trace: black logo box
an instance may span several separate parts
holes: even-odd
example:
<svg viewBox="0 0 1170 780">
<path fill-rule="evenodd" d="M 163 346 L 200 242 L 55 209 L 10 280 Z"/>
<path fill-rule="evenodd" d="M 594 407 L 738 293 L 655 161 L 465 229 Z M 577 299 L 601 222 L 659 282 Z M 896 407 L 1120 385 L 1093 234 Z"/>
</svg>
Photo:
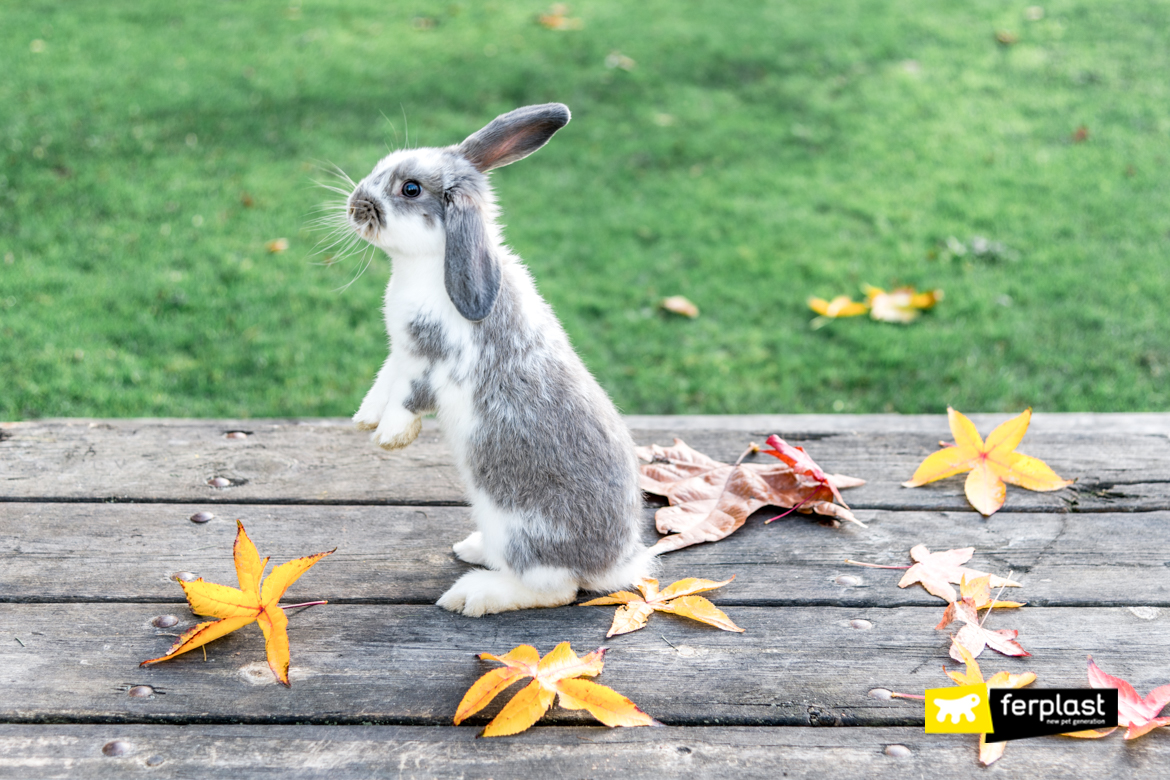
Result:
<svg viewBox="0 0 1170 780">
<path fill-rule="evenodd" d="M 1118 725 L 1118 690 L 1110 688 L 1015 689 L 991 688 L 989 692 L 989 704 L 994 732 L 986 735 L 987 743 L 1077 731 L 1114 727 Z"/>
</svg>

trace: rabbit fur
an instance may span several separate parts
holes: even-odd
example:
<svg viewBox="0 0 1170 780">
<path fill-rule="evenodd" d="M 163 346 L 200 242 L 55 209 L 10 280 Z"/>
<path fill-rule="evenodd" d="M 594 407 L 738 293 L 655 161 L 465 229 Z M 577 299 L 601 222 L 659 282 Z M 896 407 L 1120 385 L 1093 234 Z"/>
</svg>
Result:
<svg viewBox="0 0 1170 780">
<path fill-rule="evenodd" d="M 387 252 L 393 264 L 383 307 L 392 350 L 353 420 L 384 449 L 408 446 L 420 433 L 422 416 L 434 412 L 467 490 L 477 530 L 453 548 L 459 559 L 485 568 L 466 572 L 438 601 L 439 606 L 471 616 L 572 602 L 579 590 L 612 590 L 629 586 L 648 573 L 651 558 L 640 540 L 641 493 L 632 439 L 613 404 L 574 352 L 562 327 L 519 258 L 503 244 L 494 195 L 486 173 L 533 153 L 570 119 L 568 108 L 555 103 L 521 108 L 501 116 L 456 147 L 399 150 L 382 159 L 348 196 L 348 223 L 363 239 Z"/>
</svg>

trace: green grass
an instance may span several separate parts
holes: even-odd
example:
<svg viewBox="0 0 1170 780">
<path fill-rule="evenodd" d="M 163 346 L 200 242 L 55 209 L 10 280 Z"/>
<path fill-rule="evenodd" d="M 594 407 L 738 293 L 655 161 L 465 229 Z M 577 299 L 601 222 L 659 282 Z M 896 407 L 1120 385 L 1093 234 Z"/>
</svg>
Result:
<svg viewBox="0 0 1170 780">
<path fill-rule="evenodd" d="M 357 259 L 323 265 L 307 222 L 328 194 L 313 184 L 320 162 L 335 163 L 357 178 L 400 142 L 430 146 L 457 142 L 499 113 L 526 103 L 562 100 L 574 110 L 574 121 L 536 156 L 494 174 L 511 244 L 523 255 L 585 360 L 624 411 L 641 413 L 904 412 L 1021 410 L 1165 410 L 1170 403 L 1170 4 L 1151 0 L 1064 0 L 1045 4 L 1043 19 L 1027 20 L 1024 3 L 957 0 L 938 2 L 575 2 L 582 30 L 554 31 L 535 24 L 544 2 L 304 2 L 56 2 L 30 0 L 0 8 L 0 420 L 50 416 L 213 416 L 350 415 L 386 353 L 379 305 L 389 265 L 380 258 L 351 286 Z M 812 330 L 805 298 L 858 292 L 863 283 L 943 288 L 946 300 L 910 327 L 850 319 Z M 977 236 L 1004 244 L 1003 256 L 956 256 L 945 243 Z M 685 294 L 703 311 L 693 322 L 657 310 L 657 300 Z M 605 65 L 615 50 L 635 61 L 631 71 Z M 290 251 L 270 255 L 264 242 L 287 236 Z M 997 29 L 1016 34 L 1014 45 L 996 43 Z"/>
</svg>

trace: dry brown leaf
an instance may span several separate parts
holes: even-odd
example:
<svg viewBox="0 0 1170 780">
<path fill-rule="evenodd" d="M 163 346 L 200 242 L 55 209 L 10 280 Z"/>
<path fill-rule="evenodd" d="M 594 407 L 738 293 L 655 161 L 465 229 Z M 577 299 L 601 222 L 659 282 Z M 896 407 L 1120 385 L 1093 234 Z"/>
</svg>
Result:
<svg viewBox="0 0 1170 780">
<path fill-rule="evenodd" d="M 640 485 L 644 491 L 667 497 L 670 506 L 659 509 L 655 516 L 658 532 L 670 535 L 658 541 L 651 551 L 657 555 L 695 544 L 720 540 L 737 530 L 754 511 L 769 505 L 824 515 L 865 526 L 847 508 L 833 503 L 833 488 L 848 488 L 864 484 L 864 480 L 838 475 L 825 475 L 825 481 L 796 470 L 786 463 L 757 464 L 740 462 L 730 465 L 715 460 L 695 450 L 676 438 L 672 447 L 637 447 L 637 455 L 647 463 L 641 466 Z M 743 455 L 760 450 L 753 444 Z"/>
<path fill-rule="evenodd" d="M 626 591 L 619 591 L 606 596 L 584 602 L 581 606 L 619 605 L 607 637 L 628 633 L 644 627 L 650 614 L 654 611 L 669 613 L 696 620 L 726 631 L 744 632 L 709 600 L 695 594 L 716 589 L 730 583 L 734 578 L 733 574 L 729 579 L 719 582 L 695 578 L 679 580 L 660 591 L 657 580 L 645 577 L 636 584 L 642 596 Z"/>
<path fill-rule="evenodd" d="M 271 253 L 280 253 L 286 251 L 289 247 L 289 241 L 285 238 L 277 238 L 266 243 L 266 249 Z"/>
</svg>

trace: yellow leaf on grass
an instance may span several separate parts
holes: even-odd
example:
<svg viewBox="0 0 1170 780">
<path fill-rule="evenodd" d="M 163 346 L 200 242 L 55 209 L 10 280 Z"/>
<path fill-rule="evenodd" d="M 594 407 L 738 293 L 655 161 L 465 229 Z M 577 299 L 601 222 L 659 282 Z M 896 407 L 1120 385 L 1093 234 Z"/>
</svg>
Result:
<svg viewBox="0 0 1170 780">
<path fill-rule="evenodd" d="M 161 662 L 204 645 L 253 622 L 258 622 L 265 637 L 268 663 L 278 680 L 286 686 L 290 685 L 288 675 L 290 659 L 286 614 L 278 603 L 287 588 L 300 576 L 319 560 L 334 551 L 329 551 L 294 560 L 276 567 L 261 586 L 261 578 L 269 558 L 261 560 L 255 546 L 247 535 L 242 524 L 237 519 L 237 536 L 232 550 L 240 589 L 204 582 L 202 578 L 189 582 L 181 582 L 192 611 L 196 614 L 220 618 L 216 621 L 201 623 L 181 635 L 164 656 L 140 662 L 142 666 Z"/>
<path fill-rule="evenodd" d="M 642 711 L 627 698 L 607 687 L 581 678 L 599 675 L 604 665 L 604 647 L 579 658 L 567 642 L 562 642 L 542 659 L 536 649 L 527 645 L 518 646 L 502 657 L 486 653 L 478 655 L 481 660 L 493 660 L 504 664 L 503 668 L 491 670 L 474 683 L 460 702 L 454 720 L 456 726 L 483 708 L 498 694 L 518 680 L 531 677 L 532 681 L 512 698 L 485 728 L 481 736 L 504 736 L 522 732 L 537 722 L 559 696 L 561 706 L 567 709 L 586 710 L 607 726 L 654 726 L 662 725 Z"/>
<path fill-rule="evenodd" d="M 943 291 L 938 289 L 924 292 L 917 292 L 914 287 L 902 287 L 888 292 L 882 289 L 866 285 L 865 289 L 871 318 L 888 322 L 909 323 L 917 318 L 923 310 L 931 308 L 944 297 Z"/>
<path fill-rule="evenodd" d="M 850 297 L 845 295 L 840 295 L 829 301 L 815 297 L 809 297 L 808 302 L 809 308 L 822 317 L 833 319 L 863 315 L 869 311 L 869 304 L 852 301 Z"/>
<path fill-rule="evenodd" d="M 989 516 L 1002 507 L 1006 496 L 1006 482 L 1035 491 L 1052 491 L 1070 485 L 1073 481 L 1061 478 L 1041 460 L 1014 452 L 1024 436 L 1030 422 L 1031 408 L 999 425 L 984 442 L 974 425 L 965 415 L 948 406 L 948 420 L 955 443 L 929 455 L 919 466 L 910 480 L 902 484 L 907 487 L 916 487 L 964 472 L 970 472 L 965 484 L 965 493 L 971 504 L 983 515 Z"/>
<path fill-rule="evenodd" d="M 722 582 L 693 578 L 680 580 L 659 591 L 657 580 L 648 578 L 640 580 L 637 586 L 642 593 L 641 597 L 627 591 L 621 591 L 583 603 L 581 606 L 597 606 L 621 604 L 617 610 L 607 637 L 629 633 L 645 626 L 649 616 L 653 611 L 669 613 L 696 620 L 726 631 L 744 632 L 709 600 L 695 594 L 719 588 L 734 580 L 734 576 Z"/>
</svg>

